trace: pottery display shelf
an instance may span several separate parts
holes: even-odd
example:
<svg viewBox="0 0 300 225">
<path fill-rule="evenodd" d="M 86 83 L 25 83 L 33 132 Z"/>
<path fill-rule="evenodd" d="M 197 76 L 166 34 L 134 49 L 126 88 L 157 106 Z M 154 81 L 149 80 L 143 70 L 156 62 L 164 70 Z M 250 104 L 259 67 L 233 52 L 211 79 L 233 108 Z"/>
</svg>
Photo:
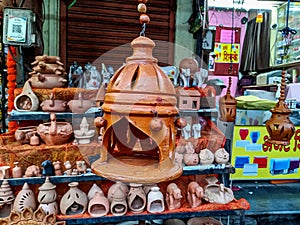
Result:
<svg viewBox="0 0 300 225">
<path fill-rule="evenodd" d="M 236 215 L 240 217 L 240 224 L 242 225 L 244 221 L 245 211 L 249 209 L 250 206 L 247 200 L 241 198 L 226 205 L 206 203 L 195 208 L 191 208 L 184 203 L 181 208 L 176 210 L 167 210 L 167 209 L 160 213 L 156 213 L 152 214 L 147 212 L 146 210 L 139 214 L 135 213 L 129 212 L 122 216 L 113 216 L 110 212 L 108 215 L 101 217 L 92 217 L 86 213 L 74 216 L 57 215 L 57 221 L 66 221 L 66 224 L 88 224 L 111 223 L 125 221 L 133 221 L 138 220 L 142 221 L 159 219 L 182 218 L 213 216 L 227 216 Z M 207 174 L 223 174 L 234 173 L 234 169 L 230 164 L 226 164 L 225 167 L 211 166 L 205 169 L 203 166 L 187 166 L 183 167 L 183 176 Z M 90 172 L 89 173 L 72 176 L 63 175 L 65 176 L 49 176 L 51 183 L 56 184 L 60 183 L 81 182 L 79 183 L 87 182 L 105 180 L 105 178 L 96 175 Z M 12 178 L 6 179 L 11 186 L 22 186 L 25 182 L 29 184 L 43 184 L 45 181 L 45 177 L 32 177 L 28 178 Z"/>
<path fill-rule="evenodd" d="M 183 169 L 183 176 L 188 175 L 214 174 L 218 174 L 222 175 L 225 174 L 234 173 L 235 172 L 235 168 L 230 164 L 226 164 L 225 167 L 221 168 L 214 167 L 207 168 L 205 169 L 199 165 L 200 166 L 184 166 Z M 76 181 L 77 182 L 83 182 L 96 181 L 105 180 L 107 179 L 90 172 L 89 172 L 85 174 L 73 175 L 51 176 L 50 175 L 50 179 L 52 183 L 68 183 Z M 24 184 L 25 182 L 29 184 L 43 184 L 45 181 L 45 177 L 28 177 L 24 178 L 10 178 L 6 179 L 12 187 L 13 186 L 19 186 Z M 3 179 L 0 179 L 0 183 L 2 183 Z"/>
<path fill-rule="evenodd" d="M 9 120 L 11 121 L 16 120 L 14 121 L 29 120 L 49 120 L 50 116 L 50 113 L 46 112 L 39 111 L 31 112 L 21 112 L 14 110 L 10 113 Z M 57 119 L 63 119 L 82 118 L 83 116 L 88 117 L 92 117 L 101 116 L 102 114 L 102 110 L 98 108 L 93 108 L 95 109 L 90 109 L 89 111 L 83 114 L 78 114 L 70 112 L 67 112 L 55 113 Z"/>
</svg>

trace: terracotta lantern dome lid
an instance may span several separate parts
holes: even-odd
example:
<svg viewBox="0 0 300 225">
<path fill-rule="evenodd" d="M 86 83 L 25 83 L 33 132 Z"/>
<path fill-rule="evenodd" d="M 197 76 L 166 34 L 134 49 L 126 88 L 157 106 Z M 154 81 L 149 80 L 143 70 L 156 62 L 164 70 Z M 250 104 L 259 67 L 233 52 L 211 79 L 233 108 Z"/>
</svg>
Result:
<svg viewBox="0 0 300 225">
<path fill-rule="evenodd" d="M 224 96 L 220 98 L 219 103 L 220 104 L 236 105 L 237 102 L 235 98 L 229 94 L 228 94 L 224 95 Z"/>
<path fill-rule="evenodd" d="M 154 111 L 160 115 L 169 115 L 169 116 L 178 114 L 176 95 L 174 87 L 171 81 L 165 73 L 160 68 L 157 63 L 157 59 L 152 56 L 152 52 L 155 44 L 152 40 L 144 36 L 139 36 L 130 43 L 133 49 L 133 55 L 126 58 L 126 64 L 116 71 L 109 84 L 108 85 L 102 109 L 106 112 L 126 113 L 135 114 L 153 114 Z"/>
</svg>

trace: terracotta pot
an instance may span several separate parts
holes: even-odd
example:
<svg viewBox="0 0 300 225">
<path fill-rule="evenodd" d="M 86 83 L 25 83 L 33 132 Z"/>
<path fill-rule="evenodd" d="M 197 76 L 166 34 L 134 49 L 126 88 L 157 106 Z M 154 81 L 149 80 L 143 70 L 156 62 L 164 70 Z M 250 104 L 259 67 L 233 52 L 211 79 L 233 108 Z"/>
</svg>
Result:
<svg viewBox="0 0 300 225">
<path fill-rule="evenodd" d="M 13 209 L 16 212 L 21 212 L 26 208 L 30 208 L 34 211 L 36 210 L 37 206 L 36 198 L 33 191 L 30 189 L 27 183 L 24 183 L 22 190 L 18 193 L 14 202 Z"/>
<path fill-rule="evenodd" d="M 196 218 L 192 218 L 187 221 L 187 225 L 208 225 L 206 224 L 213 225 L 222 225 L 224 224 L 219 221 L 213 218 L 209 217 L 194 217 Z"/>
<path fill-rule="evenodd" d="M 41 106 L 43 111 L 48 112 L 62 112 L 66 111 L 67 107 L 67 101 L 56 99 L 55 100 L 52 94 L 50 95 L 50 99 L 45 100 L 39 105 Z"/>
<path fill-rule="evenodd" d="M 33 74 L 29 80 L 31 84 L 32 87 L 36 88 L 49 89 L 57 87 L 63 87 L 67 84 L 67 80 L 64 77 L 55 75 L 56 74 L 41 74 L 37 73 L 39 74 Z"/>
<path fill-rule="evenodd" d="M 22 169 L 19 165 L 19 162 L 14 162 L 14 166 L 15 165 L 13 169 L 12 170 L 12 174 L 13 178 L 21 178 L 22 176 Z"/>
<path fill-rule="evenodd" d="M 98 217 L 107 215 L 109 211 L 109 203 L 108 199 L 104 196 L 104 194 L 100 192 L 96 192 L 93 198 L 89 201 L 88 208 L 88 213 L 93 217 Z"/>
<path fill-rule="evenodd" d="M 86 194 L 81 190 L 77 187 L 79 183 L 77 182 L 72 182 L 68 185 L 70 188 L 63 196 L 60 202 L 60 209 L 62 214 L 67 215 L 71 215 L 82 214 L 86 211 L 88 202 L 88 198 Z"/>
<path fill-rule="evenodd" d="M 33 91 L 28 81 L 26 81 L 23 87 L 21 94 L 18 95 L 14 100 L 14 105 L 16 110 L 19 111 L 34 111 L 38 110 L 39 104 L 39 100 L 38 98 Z"/>
<path fill-rule="evenodd" d="M 82 114 L 86 112 L 87 110 L 95 105 L 93 101 L 88 100 L 84 100 L 82 97 L 81 93 L 79 93 L 78 99 L 75 99 L 68 102 L 68 105 L 71 111 L 74 113 Z"/>
<path fill-rule="evenodd" d="M 27 127 L 22 127 L 18 128 L 15 132 L 15 138 L 19 143 L 24 144 L 28 144 L 30 143 L 30 139 L 33 135 L 36 132 L 37 128 L 36 126 L 25 126 Z"/>
<path fill-rule="evenodd" d="M 37 136 L 35 132 L 31 138 L 30 136 L 30 145 L 34 146 L 38 146 L 40 144 L 40 140 L 38 136 Z"/>
<path fill-rule="evenodd" d="M 67 143 L 69 141 L 73 134 L 73 129 L 71 124 L 67 122 L 56 122 L 56 116 L 53 112 L 50 115 L 51 122 L 50 123 L 46 123 L 40 124 L 37 128 L 37 132 L 42 140 L 47 144 L 45 145 L 59 145 Z"/>
<path fill-rule="evenodd" d="M 210 184 L 204 187 L 204 194 L 203 198 L 207 201 L 211 203 L 224 204 L 226 204 L 230 202 L 234 199 L 234 195 L 231 189 L 224 186 L 224 184 Z"/>
</svg>

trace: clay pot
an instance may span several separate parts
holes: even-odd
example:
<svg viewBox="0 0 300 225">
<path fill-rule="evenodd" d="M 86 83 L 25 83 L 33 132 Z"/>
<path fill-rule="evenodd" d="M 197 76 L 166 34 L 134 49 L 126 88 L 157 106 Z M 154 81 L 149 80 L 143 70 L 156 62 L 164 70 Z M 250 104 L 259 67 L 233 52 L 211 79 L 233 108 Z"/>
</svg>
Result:
<svg viewBox="0 0 300 225">
<path fill-rule="evenodd" d="M 77 182 L 72 182 L 67 185 L 71 188 L 63 195 L 63 196 L 60 202 L 60 209 L 62 214 L 67 215 L 71 215 L 82 214 L 86 211 L 88 202 L 88 198 L 86 194 L 77 187 L 80 184 Z"/>
<path fill-rule="evenodd" d="M 22 169 L 19 165 L 19 162 L 14 162 L 14 166 L 15 165 L 13 169 L 12 170 L 12 177 L 15 178 L 21 178 L 22 176 Z"/>
<path fill-rule="evenodd" d="M 222 225 L 224 224 L 219 221 L 213 218 L 209 217 L 195 217 L 193 218 L 192 218 L 187 221 L 187 225 L 205 225 L 209 224 L 210 225 Z"/>
<path fill-rule="evenodd" d="M 34 211 L 36 210 L 37 206 L 36 198 L 33 191 L 29 188 L 28 184 L 25 182 L 23 186 L 21 191 L 18 193 L 14 202 L 13 209 L 15 212 L 19 212 L 20 213 L 26 208 L 30 208 Z"/>
<path fill-rule="evenodd" d="M 50 94 L 50 99 L 44 100 L 41 104 L 42 110 L 46 112 L 62 112 L 66 111 L 67 107 L 67 101 L 57 99 L 53 99 L 55 98 L 53 93 Z"/>
<path fill-rule="evenodd" d="M 141 184 L 139 184 L 131 183 L 130 186 L 129 192 L 127 196 L 128 206 L 132 212 L 137 213 L 139 213 L 143 211 L 146 205 L 146 196 Z"/>
<path fill-rule="evenodd" d="M 28 144 L 30 143 L 30 139 L 33 135 L 36 132 L 37 128 L 36 126 L 25 126 L 27 127 L 22 127 L 18 128 L 15 132 L 15 139 L 21 144 Z"/>
<path fill-rule="evenodd" d="M 72 112 L 73 113 L 83 114 L 84 113 L 90 108 L 94 106 L 94 102 L 93 102 L 89 100 L 83 100 L 82 97 L 81 93 L 79 93 L 78 99 L 75 99 L 68 102 L 68 105 L 70 109 Z"/>
<path fill-rule="evenodd" d="M 164 203 L 164 197 L 162 193 L 160 191 L 159 187 L 152 187 L 150 192 L 148 193 L 147 198 L 147 211 L 151 213 L 154 213 L 163 212 L 165 208 Z"/>
<path fill-rule="evenodd" d="M 0 188 L 0 218 L 8 217 L 10 214 L 12 210 L 13 206 L 13 202 L 15 198 L 15 196 L 14 196 L 10 186 L 7 180 L 3 180 L 3 181 Z"/>
<path fill-rule="evenodd" d="M 224 184 L 210 184 L 204 187 L 204 194 L 203 198 L 207 201 L 211 203 L 224 204 L 226 204 L 230 202 L 235 198 L 231 189 L 224 186 Z"/>
<path fill-rule="evenodd" d="M 30 145 L 34 146 L 38 146 L 40 144 L 40 140 L 38 136 L 37 136 L 35 132 L 31 138 L 30 136 Z"/>
<path fill-rule="evenodd" d="M 107 215 L 109 211 L 109 202 L 107 198 L 106 198 L 102 192 L 96 192 L 93 198 L 89 201 L 88 208 L 88 213 L 93 217 L 98 217 Z"/>
<path fill-rule="evenodd" d="M 163 224 L 166 225 L 185 225 L 185 222 L 183 220 L 177 219 L 170 219 L 166 220 Z"/>
<path fill-rule="evenodd" d="M 16 110 L 19 111 L 34 111 L 38 110 L 39 104 L 39 100 L 38 98 L 32 90 L 32 89 L 28 81 L 26 81 L 23 87 L 21 94 L 18 95 L 14 100 L 14 105 Z"/>
<path fill-rule="evenodd" d="M 68 142 L 72 136 L 73 132 L 73 129 L 71 124 L 67 122 L 56 122 L 56 116 L 53 112 L 50 115 L 51 122 L 50 123 L 46 123 L 40 124 L 37 128 L 37 132 L 42 140 L 49 146 L 54 145 L 59 145 L 64 144 Z"/>
<path fill-rule="evenodd" d="M 29 80 L 31 84 L 32 87 L 36 88 L 47 89 L 51 89 L 57 87 L 63 87 L 67 84 L 67 80 L 64 77 L 55 75 L 56 74 L 43 74 L 37 73 L 39 74 L 33 74 Z"/>
</svg>

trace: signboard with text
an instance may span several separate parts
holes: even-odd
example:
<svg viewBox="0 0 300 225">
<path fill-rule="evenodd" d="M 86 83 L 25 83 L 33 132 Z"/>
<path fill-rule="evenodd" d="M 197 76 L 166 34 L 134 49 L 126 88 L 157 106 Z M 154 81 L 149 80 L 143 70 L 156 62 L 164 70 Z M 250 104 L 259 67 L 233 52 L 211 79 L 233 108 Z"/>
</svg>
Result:
<svg viewBox="0 0 300 225">
<path fill-rule="evenodd" d="M 271 144 L 267 140 L 269 136 L 265 126 L 234 126 L 234 134 L 232 143 L 231 160 L 232 165 L 236 168 L 236 173 L 231 175 L 231 180 L 241 180 L 254 179 L 252 180 L 267 179 L 271 180 L 280 179 L 300 179 L 300 173 L 299 169 L 300 161 L 300 127 L 296 127 L 296 131 L 288 146 Z"/>
<path fill-rule="evenodd" d="M 239 63 L 239 56 L 240 48 L 240 44 L 235 44 L 219 43 L 215 43 L 214 52 L 215 56 L 216 55 L 215 59 L 215 63 Z"/>
</svg>

